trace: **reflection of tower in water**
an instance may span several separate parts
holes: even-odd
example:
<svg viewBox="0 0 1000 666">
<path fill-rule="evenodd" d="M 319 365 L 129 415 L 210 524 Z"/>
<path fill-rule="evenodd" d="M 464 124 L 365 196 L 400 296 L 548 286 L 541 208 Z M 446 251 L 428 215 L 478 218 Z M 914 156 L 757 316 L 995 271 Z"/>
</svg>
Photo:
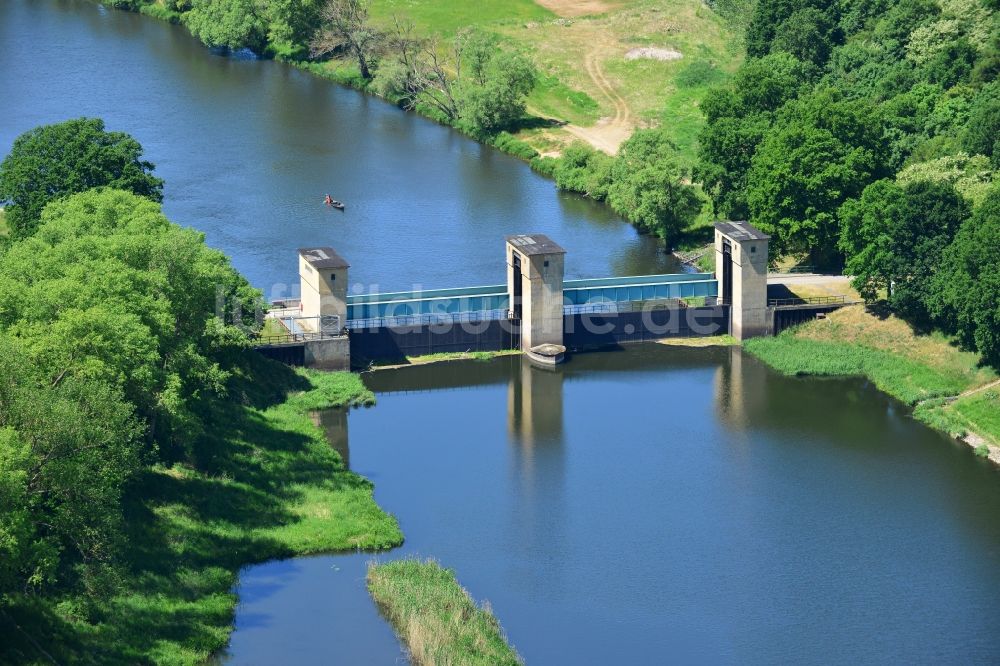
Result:
<svg viewBox="0 0 1000 666">
<path fill-rule="evenodd" d="M 348 410 L 336 408 L 320 411 L 314 415 L 314 420 L 318 426 L 322 428 L 333 449 L 340 455 L 346 469 L 350 469 L 350 455 L 348 433 Z"/>
<path fill-rule="evenodd" d="M 515 367 L 508 385 L 508 432 L 512 440 L 520 445 L 525 452 L 534 450 L 537 445 L 556 444 L 561 446 L 563 433 L 563 372 L 559 369 L 545 369 L 534 366 L 522 356 L 519 370 Z"/>
<path fill-rule="evenodd" d="M 510 506 L 506 526 L 506 540 L 511 552 L 510 564 L 525 595 L 560 595 L 567 584 L 563 579 L 563 569 L 557 565 L 565 559 L 567 519 L 566 502 L 566 449 L 564 445 L 563 400 L 563 386 L 564 374 L 562 368 L 544 369 L 534 366 L 523 356 L 511 369 L 508 387 L 508 418 Z M 552 566 L 527 566 L 532 559 L 523 553 L 545 554 L 540 558 Z"/>
<path fill-rule="evenodd" d="M 766 411 L 768 399 L 766 390 L 767 370 L 761 363 L 745 355 L 739 346 L 731 346 L 729 350 L 729 361 L 719 365 L 716 370 L 714 382 L 715 404 L 720 422 L 732 427 L 743 428 L 753 419 L 755 414 L 759 415 Z"/>
</svg>

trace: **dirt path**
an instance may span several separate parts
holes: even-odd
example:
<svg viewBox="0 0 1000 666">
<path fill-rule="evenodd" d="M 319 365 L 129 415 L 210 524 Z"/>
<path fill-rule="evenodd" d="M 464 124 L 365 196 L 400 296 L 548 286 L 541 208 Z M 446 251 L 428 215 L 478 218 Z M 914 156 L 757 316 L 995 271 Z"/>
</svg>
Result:
<svg viewBox="0 0 1000 666">
<path fill-rule="evenodd" d="M 1000 379 L 992 382 L 988 383 L 976 388 L 970 389 L 956 396 L 956 399 L 964 397 L 971 395 L 996 387 L 1000 387 Z"/>
<path fill-rule="evenodd" d="M 574 17 L 605 12 L 611 9 L 615 3 L 602 0 L 536 0 L 536 4 L 540 5 L 551 11 L 561 17 L 571 18 Z"/>
<path fill-rule="evenodd" d="M 589 143 L 596 148 L 609 154 L 616 154 L 621 144 L 631 135 L 633 128 L 631 112 L 625 100 L 617 93 L 600 66 L 600 52 L 592 51 L 587 54 L 584 60 L 585 69 L 599 91 L 612 104 L 615 115 L 599 119 L 592 127 L 583 127 L 569 123 L 563 127 L 569 133 Z"/>
</svg>

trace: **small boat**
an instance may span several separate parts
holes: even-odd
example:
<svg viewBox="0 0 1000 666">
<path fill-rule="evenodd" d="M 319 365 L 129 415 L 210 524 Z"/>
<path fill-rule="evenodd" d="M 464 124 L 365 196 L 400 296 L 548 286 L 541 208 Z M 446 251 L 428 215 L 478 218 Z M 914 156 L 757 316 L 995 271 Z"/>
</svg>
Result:
<svg viewBox="0 0 1000 666">
<path fill-rule="evenodd" d="M 345 209 L 345 205 L 341 202 L 337 200 L 332 200 L 330 204 L 333 208 L 335 208 L 339 210 L 343 210 Z"/>
</svg>

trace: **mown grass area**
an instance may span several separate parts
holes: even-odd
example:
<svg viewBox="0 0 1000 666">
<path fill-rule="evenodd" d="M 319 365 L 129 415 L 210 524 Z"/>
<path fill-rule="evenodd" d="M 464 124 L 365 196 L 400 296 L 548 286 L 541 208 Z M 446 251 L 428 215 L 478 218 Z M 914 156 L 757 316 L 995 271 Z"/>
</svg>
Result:
<svg viewBox="0 0 1000 666">
<path fill-rule="evenodd" d="M 371 595 L 408 647 L 413 663 L 422 665 L 452 664 L 494 666 L 522 664 L 520 657 L 507 643 L 500 625 L 488 607 L 479 607 L 457 581 L 453 572 L 430 560 L 423 562 L 411 558 L 382 564 L 370 564 L 366 582 Z"/>
<path fill-rule="evenodd" d="M 556 18 L 553 13 L 532 0 L 477 0 L 473 2 L 454 2 L 450 0 L 372 0 L 370 10 L 371 17 L 381 24 L 390 24 L 394 16 L 404 17 L 413 23 L 415 29 L 424 33 L 433 33 L 448 38 L 467 26 L 486 26 L 529 21 L 542 21 Z"/>
<path fill-rule="evenodd" d="M 996 373 L 989 369 L 979 367 L 977 355 L 959 350 L 941 334 L 917 335 L 908 324 L 894 317 L 880 318 L 868 313 L 862 306 L 853 306 L 833 312 L 827 319 L 814 321 L 786 331 L 774 338 L 756 338 L 743 343 L 746 349 L 783 373 L 794 375 L 858 376 L 867 377 L 881 390 L 910 405 L 931 398 L 956 395 L 970 388 L 984 384 L 996 378 Z"/>
<path fill-rule="evenodd" d="M 232 386 L 232 400 L 213 406 L 214 429 L 193 446 L 198 468 L 180 465 L 151 468 L 133 483 L 127 503 L 128 555 L 122 571 L 123 589 L 107 603 L 95 608 L 75 596 L 52 605 L 15 608 L 24 635 L 64 635 L 68 637 L 53 659 L 60 663 L 130 663 L 201 664 L 229 641 L 237 599 L 234 589 L 240 567 L 269 559 L 331 551 L 384 549 L 398 545 L 404 540 L 396 520 L 375 504 L 370 482 L 348 470 L 310 417 L 310 410 L 373 404 L 374 397 L 355 374 L 296 371 L 259 357 L 253 371 Z M 27 644 L 22 651 L 29 654 L 36 650 Z"/>
</svg>

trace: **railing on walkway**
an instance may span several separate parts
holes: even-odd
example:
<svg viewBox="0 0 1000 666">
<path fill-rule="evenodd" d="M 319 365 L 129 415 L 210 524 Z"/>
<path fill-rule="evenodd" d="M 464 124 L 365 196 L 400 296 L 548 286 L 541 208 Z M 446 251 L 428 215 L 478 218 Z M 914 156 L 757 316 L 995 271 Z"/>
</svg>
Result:
<svg viewBox="0 0 1000 666">
<path fill-rule="evenodd" d="M 487 321 L 513 319 L 512 313 L 506 309 L 496 309 L 483 311 L 395 316 L 367 318 L 361 319 L 349 319 L 346 324 L 346 329 L 351 330 L 390 327 L 401 327 L 435 325 L 445 325 L 466 322 L 471 323 Z"/>
<path fill-rule="evenodd" d="M 349 295 L 347 299 L 347 317 L 349 321 L 383 319 L 394 319 L 430 315 L 439 316 L 486 312 L 509 309 L 509 299 L 506 285 L 491 285 L 477 287 Z"/>
<path fill-rule="evenodd" d="M 713 296 L 702 296 L 698 297 L 657 299 L 634 301 L 610 302 L 596 302 L 564 306 L 564 315 L 581 314 L 610 314 L 632 312 L 713 306 L 721 304 L 719 299 Z"/>
<path fill-rule="evenodd" d="M 284 334 L 258 335 L 254 340 L 254 344 L 258 346 L 289 344 L 303 343 L 309 341 L 333 338 L 338 337 L 343 334 L 334 335 L 327 333 L 320 332 L 316 333 L 306 333 L 304 332 L 296 333 L 289 332 Z"/>
<path fill-rule="evenodd" d="M 571 306 L 604 303 L 639 302 L 657 300 L 675 300 L 702 297 L 713 297 L 717 295 L 717 281 L 714 275 L 706 273 L 681 273 L 656 275 L 563 281 L 565 304 Z"/>
<path fill-rule="evenodd" d="M 847 296 L 842 295 L 837 296 L 796 297 L 792 298 L 768 299 L 768 307 L 774 307 L 796 306 L 809 305 L 831 305 L 848 304 Z"/>
<path fill-rule="evenodd" d="M 798 265 L 783 269 L 772 271 L 777 274 L 811 274 L 816 272 L 816 267 L 808 265 Z"/>
</svg>

